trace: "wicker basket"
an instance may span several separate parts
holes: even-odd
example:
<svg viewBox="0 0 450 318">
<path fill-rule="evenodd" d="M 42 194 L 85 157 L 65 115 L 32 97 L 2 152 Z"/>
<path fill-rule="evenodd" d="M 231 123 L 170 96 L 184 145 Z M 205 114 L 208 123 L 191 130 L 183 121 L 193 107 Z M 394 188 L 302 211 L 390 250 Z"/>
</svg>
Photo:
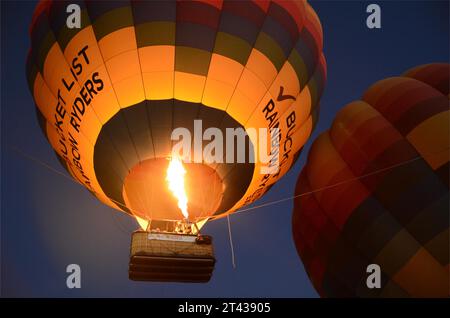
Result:
<svg viewBox="0 0 450 318">
<path fill-rule="evenodd" d="M 215 260 L 210 236 L 204 236 L 200 237 L 189 235 L 158 233 L 151 233 L 143 231 L 136 231 L 132 235 L 129 270 L 129 276 L 130 280 L 147 281 L 180 282 L 209 282 L 214 268 Z"/>
</svg>

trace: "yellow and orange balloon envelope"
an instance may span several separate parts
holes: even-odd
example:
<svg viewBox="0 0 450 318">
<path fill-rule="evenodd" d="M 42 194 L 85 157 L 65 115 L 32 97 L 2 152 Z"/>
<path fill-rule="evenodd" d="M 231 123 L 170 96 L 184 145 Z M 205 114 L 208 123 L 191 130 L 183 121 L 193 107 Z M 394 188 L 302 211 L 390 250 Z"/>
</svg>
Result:
<svg viewBox="0 0 450 318">
<path fill-rule="evenodd" d="M 336 297 L 449 297 L 449 157 L 450 137 L 449 84 L 450 64 L 428 64 L 411 69 L 401 76 L 384 79 L 376 83 L 365 92 L 361 100 L 350 103 L 339 111 L 330 129 L 318 137 L 313 144 L 308 157 L 308 161 L 301 173 L 297 182 L 293 216 L 293 233 L 298 252 L 314 286 L 321 296 Z M 370 289 L 365 282 L 369 275 L 366 271 L 369 264 L 378 264 L 381 270 L 381 288 Z"/>
<path fill-rule="evenodd" d="M 202 120 L 202 128 L 217 127 L 223 131 L 227 128 L 280 128 L 280 143 L 281 173 L 269 176 L 261 175 L 258 163 L 193 163 L 184 165 L 189 215 L 194 220 L 223 216 L 259 198 L 292 166 L 302 147 L 310 135 L 318 116 L 318 103 L 326 78 L 325 62 L 322 52 L 322 32 L 319 20 L 307 1 L 230 1 L 202 0 L 195 1 L 43 1 L 36 8 L 30 31 L 32 44 L 27 65 L 27 73 L 42 130 L 68 172 L 105 204 L 147 220 L 181 220 L 183 216 L 167 186 L 166 175 L 172 146 L 171 133 L 174 128 L 184 127 L 193 132 L 195 119 Z M 81 7 L 81 29 L 68 29 L 66 7 L 73 3 Z M 249 137 L 250 144 L 257 142 Z"/>
</svg>

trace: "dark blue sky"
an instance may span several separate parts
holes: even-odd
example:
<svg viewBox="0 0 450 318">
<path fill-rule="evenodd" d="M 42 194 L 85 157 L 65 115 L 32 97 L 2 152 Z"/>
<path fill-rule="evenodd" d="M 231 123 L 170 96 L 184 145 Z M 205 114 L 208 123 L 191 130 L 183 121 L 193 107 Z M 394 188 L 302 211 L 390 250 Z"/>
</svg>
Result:
<svg viewBox="0 0 450 318">
<path fill-rule="evenodd" d="M 1 1 L 1 292 L 1 296 L 18 297 L 76 296 L 151 297 L 317 297 L 316 293 L 308 279 L 293 244 L 291 230 L 292 201 L 243 213 L 231 217 L 237 267 L 232 269 L 226 219 L 210 222 L 203 231 L 214 236 L 217 264 L 211 283 L 198 285 L 141 283 L 129 281 L 127 273 L 130 237 L 137 224 L 127 216 L 117 213 L 97 202 L 95 198 L 79 185 L 34 162 L 15 151 L 14 147 L 48 164 L 55 169 L 63 171 L 38 127 L 32 98 L 27 86 L 25 74 L 25 61 L 29 45 L 28 28 L 35 1 Z M 311 1 L 321 20 L 324 31 L 324 48 L 328 65 L 328 80 L 321 104 L 321 112 L 319 124 L 296 165 L 257 205 L 293 195 L 296 178 L 305 161 L 307 151 L 314 137 L 329 127 L 338 109 L 361 96 L 365 89 L 374 82 L 385 77 L 397 75 L 416 65 L 433 62 L 449 62 L 449 1 L 435 2 L 431 1 Z M 368 30 L 365 25 L 365 8 L 370 3 L 379 3 L 382 8 L 382 30 Z M 70 290 L 66 288 L 66 266 L 72 263 L 80 264 L 82 272 L 82 288 Z"/>
</svg>

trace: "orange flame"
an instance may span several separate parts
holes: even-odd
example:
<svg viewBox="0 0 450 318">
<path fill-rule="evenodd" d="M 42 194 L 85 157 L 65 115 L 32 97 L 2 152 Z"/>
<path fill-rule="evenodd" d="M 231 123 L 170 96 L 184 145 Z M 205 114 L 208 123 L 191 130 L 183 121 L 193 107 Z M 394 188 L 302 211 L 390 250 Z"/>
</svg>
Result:
<svg viewBox="0 0 450 318">
<path fill-rule="evenodd" d="M 168 181 L 168 185 L 173 195 L 177 198 L 178 202 L 178 206 L 182 213 L 185 218 L 188 219 L 189 215 L 187 210 L 187 206 L 188 200 L 185 188 L 184 182 L 184 178 L 186 171 L 180 159 L 175 157 L 172 157 L 167 170 L 166 180 Z"/>
</svg>

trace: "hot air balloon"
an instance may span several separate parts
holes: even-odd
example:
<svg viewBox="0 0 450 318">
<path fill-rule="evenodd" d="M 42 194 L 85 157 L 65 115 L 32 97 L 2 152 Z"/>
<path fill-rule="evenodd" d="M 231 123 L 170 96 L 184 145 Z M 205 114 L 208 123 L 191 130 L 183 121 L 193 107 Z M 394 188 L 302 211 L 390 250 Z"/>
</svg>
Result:
<svg viewBox="0 0 450 318">
<path fill-rule="evenodd" d="M 195 234 L 207 220 L 222 217 L 258 199 L 289 170 L 312 131 L 318 116 L 318 102 L 324 86 L 326 65 L 322 51 L 322 31 L 318 17 L 306 1 L 232 1 L 210 0 L 188 1 L 73 1 L 41 1 L 35 11 L 30 29 L 31 47 L 27 63 L 27 74 L 41 129 L 69 174 L 103 203 L 136 217 L 144 230 L 168 233 L 182 232 L 185 225 Z M 261 162 L 239 162 L 194 160 L 209 143 L 205 140 L 186 157 L 172 157 L 174 128 L 184 127 L 195 136 L 197 119 L 201 121 L 201 132 L 216 127 L 226 135 L 226 129 L 279 128 L 277 139 L 279 146 L 280 168 L 278 174 L 260 174 Z M 81 28 L 67 26 L 69 4 L 78 6 L 81 19 Z M 246 158 L 256 152 L 256 136 L 248 134 L 246 138 Z M 176 180 L 167 180 L 168 172 L 173 169 Z M 188 144 L 196 144 L 193 136 Z"/>
<path fill-rule="evenodd" d="M 312 145 L 307 162 L 297 181 L 293 215 L 293 234 L 298 253 L 316 290 L 322 297 L 449 297 L 449 289 L 449 106 L 449 64 L 427 64 L 411 69 L 399 77 L 387 78 L 376 83 L 367 90 L 360 100 L 352 102 L 338 112 L 330 129 L 319 136 Z"/>
</svg>

